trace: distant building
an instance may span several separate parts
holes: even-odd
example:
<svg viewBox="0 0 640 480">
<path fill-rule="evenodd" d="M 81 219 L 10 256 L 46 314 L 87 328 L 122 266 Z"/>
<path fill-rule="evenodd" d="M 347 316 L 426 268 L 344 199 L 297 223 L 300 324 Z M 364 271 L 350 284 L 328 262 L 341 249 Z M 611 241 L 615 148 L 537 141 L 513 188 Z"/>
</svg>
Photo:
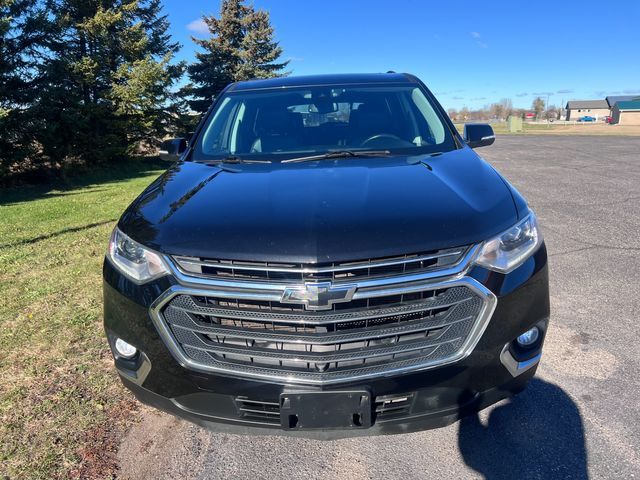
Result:
<svg viewBox="0 0 640 480">
<path fill-rule="evenodd" d="M 567 103 L 566 108 L 567 113 L 566 116 L 566 120 L 577 120 L 582 117 L 589 116 L 599 119 L 606 116 L 609 116 L 611 111 L 609 105 L 606 100 L 572 100 Z"/>
<path fill-rule="evenodd" d="M 633 101 L 620 101 L 616 102 L 612 110 L 612 123 L 623 125 L 640 125 L 640 100 Z"/>
<path fill-rule="evenodd" d="M 626 101 L 640 100 L 640 93 L 634 95 L 618 96 L 607 96 L 605 100 L 606 100 L 608 105 L 611 110 L 613 109 L 617 102 Z"/>
</svg>

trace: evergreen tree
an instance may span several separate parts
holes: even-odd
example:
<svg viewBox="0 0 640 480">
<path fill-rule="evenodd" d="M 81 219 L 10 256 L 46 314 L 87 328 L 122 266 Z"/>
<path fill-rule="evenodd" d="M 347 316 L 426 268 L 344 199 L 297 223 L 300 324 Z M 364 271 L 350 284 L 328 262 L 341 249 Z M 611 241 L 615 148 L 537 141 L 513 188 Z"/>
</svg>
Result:
<svg viewBox="0 0 640 480">
<path fill-rule="evenodd" d="M 191 83 L 184 89 L 184 93 L 192 98 L 190 105 L 196 112 L 205 112 L 217 94 L 229 83 L 254 78 L 268 78 L 286 74 L 283 70 L 289 61 L 278 62 L 283 50 L 274 39 L 274 32 L 267 12 L 258 10 L 244 4 L 244 0 L 223 0 L 220 19 L 210 16 L 203 17 L 211 35 L 208 39 L 191 38 L 204 51 L 196 53 L 196 62 L 187 68 Z"/>
<path fill-rule="evenodd" d="M 50 57 L 42 67 L 36 108 L 45 125 L 37 137 L 45 156 L 55 163 L 76 158 L 86 162 L 101 162 L 126 156 L 139 141 L 163 134 L 167 120 L 164 115 L 172 99 L 171 86 L 181 74 L 182 65 L 170 65 L 172 54 L 178 47 L 167 34 L 168 24 L 166 17 L 160 14 L 161 7 L 158 0 L 48 0 L 47 5 L 53 33 L 46 44 Z"/>
<path fill-rule="evenodd" d="M 38 46 L 45 34 L 41 27 L 44 23 L 45 12 L 37 7 L 36 0 L 0 0 L 0 177 L 4 176 L 24 162 L 25 158 L 31 159 L 34 152 L 32 138 L 35 120 L 31 113 L 32 85 L 36 72 L 34 67 L 38 61 Z"/>
</svg>

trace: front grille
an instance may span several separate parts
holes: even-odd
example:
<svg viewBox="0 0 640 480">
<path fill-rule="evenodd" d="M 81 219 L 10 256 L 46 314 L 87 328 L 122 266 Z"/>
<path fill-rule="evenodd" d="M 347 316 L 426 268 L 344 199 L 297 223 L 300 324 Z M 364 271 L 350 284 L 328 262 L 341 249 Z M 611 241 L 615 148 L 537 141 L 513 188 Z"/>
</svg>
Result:
<svg viewBox="0 0 640 480">
<path fill-rule="evenodd" d="M 483 333 L 497 302 L 495 295 L 475 280 L 464 275 L 478 251 L 478 245 L 382 259 L 314 265 L 205 260 L 191 257 L 165 257 L 178 282 L 163 294 L 150 308 L 151 316 L 161 336 L 177 360 L 187 368 L 284 383 L 324 385 L 403 373 L 419 369 L 430 368 L 458 361 L 470 353 Z M 273 416 L 273 412 L 260 414 L 248 406 L 246 414 Z"/>
<path fill-rule="evenodd" d="M 400 395 L 393 395 L 377 397 L 375 400 L 375 409 L 376 419 L 380 420 L 404 416 L 410 412 L 413 401 L 414 395 L 411 393 L 408 394 Z"/>
<path fill-rule="evenodd" d="M 424 365 L 445 363 L 460 353 L 473 335 L 485 305 L 484 297 L 464 283 L 445 287 L 429 288 L 416 292 L 360 299 L 334 306 L 333 310 L 322 312 L 306 311 L 302 305 L 281 304 L 277 302 L 216 297 L 203 291 L 196 294 L 175 292 L 163 305 L 160 314 L 181 353 L 193 363 L 208 368 L 245 375 L 312 383 L 327 383 L 340 381 L 348 378 L 373 376 L 397 369 L 416 368 Z"/>
<path fill-rule="evenodd" d="M 337 262 L 325 264 L 307 264 L 235 261 L 231 260 L 216 260 L 194 257 L 174 256 L 173 260 L 183 273 L 208 278 L 244 280 L 258 280 L 280 282 L 329 281 L 334 282 L 376 278 L 388 276 L 437 271 L 458 264 L 470 248 L 459 247 L 406 255 L 349 262 Z"/>
</svg>

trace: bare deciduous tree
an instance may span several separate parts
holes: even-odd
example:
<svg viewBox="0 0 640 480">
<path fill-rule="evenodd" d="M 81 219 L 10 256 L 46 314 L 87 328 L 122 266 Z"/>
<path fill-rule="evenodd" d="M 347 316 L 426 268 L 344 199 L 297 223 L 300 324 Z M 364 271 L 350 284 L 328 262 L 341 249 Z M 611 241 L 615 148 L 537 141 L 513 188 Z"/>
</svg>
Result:
<svg viewBox="0 0 640 480">
<path fill-rule="evenodd" d="M 542 98 L 538 96 L 533 100 L 532 105 L 532 109 L 534 112 L 536 116 L 536 118 L 540 118 L 540 116 L 545 109 L 545 102 Z"/>
</svg>

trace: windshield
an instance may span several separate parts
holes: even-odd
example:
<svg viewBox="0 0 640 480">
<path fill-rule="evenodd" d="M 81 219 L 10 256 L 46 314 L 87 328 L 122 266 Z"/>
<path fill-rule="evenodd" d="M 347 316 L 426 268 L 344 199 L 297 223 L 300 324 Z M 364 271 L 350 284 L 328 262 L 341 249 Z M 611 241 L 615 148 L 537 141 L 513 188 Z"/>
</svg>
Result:
<svg viewBox="0 0 640 480">
<path fill-rule="evenodd" d="M 413 85 L 355 86 L 328 86 L 246 91 L 226 94 L 209 117 L 195 146 L 195 160 L 219 159 L 231 156 L 252 159 L 280 160 L 302 155 L 321 154 L 338 150 L 345 151 L 387 150 L 391 153 L 406 154 L 433 153 L 455 149 L 456 145 L 450 132 L 433 105 L 421 89 Z"/>
</svg>

